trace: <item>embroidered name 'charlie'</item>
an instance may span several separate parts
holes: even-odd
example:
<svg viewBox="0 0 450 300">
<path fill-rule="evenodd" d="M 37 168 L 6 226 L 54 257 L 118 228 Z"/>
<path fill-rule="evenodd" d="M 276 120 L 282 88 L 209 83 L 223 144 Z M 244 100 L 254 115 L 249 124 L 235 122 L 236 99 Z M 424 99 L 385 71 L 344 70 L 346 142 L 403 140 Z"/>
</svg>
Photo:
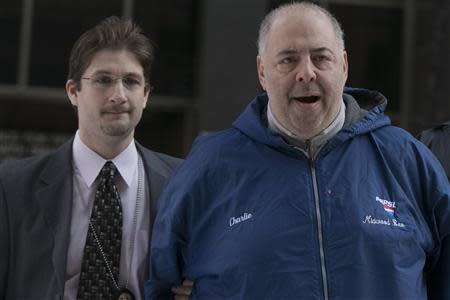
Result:
<svg viewBox="0 0 450 300">
<path fill-rule="evenodd" d="M 229 220 L 229 225 L 230 227 L 244 221 L 248 220 L 252 218 L 252 214 L 250 213 L 244 213 L 243 215 L 236 217 L 231 217 Z"/>
</svg>

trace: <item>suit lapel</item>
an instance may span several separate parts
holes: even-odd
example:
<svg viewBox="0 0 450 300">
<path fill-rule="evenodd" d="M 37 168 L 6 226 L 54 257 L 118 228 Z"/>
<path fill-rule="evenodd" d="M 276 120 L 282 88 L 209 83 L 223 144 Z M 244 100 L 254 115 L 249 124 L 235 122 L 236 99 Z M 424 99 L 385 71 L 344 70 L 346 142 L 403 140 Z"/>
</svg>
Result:
<svg viewBox="0 0 450 300">
<path fill-rule="evenodd" d="M 39 180 L 39 187 L 36 193 L 37 198 L 40 204 L 40 207 L 44 213 L 49 230 L 52 236 L 53 246 L 52 259 L 56 280 L 58 292 L 62 293 L 65 281 L 67 251 L 70 238 L 70 229 L 72 201 L 72 139 L 59 148 L 46 165 Z"/>
<path fill-rule="evenodd" d="M 151 240 L 152 233 L 152 229 L 156 214 L 157 208 L 157 201 L 168 175 L 166 175 L 166 171 L 167 167 L 163 163 L 160 158 L 156 156 L 153 152 L 145 148 L 136 142 L 136 146 L 141 157 L 143 161 L 144 165 L 147 186 L 149 189 L 149 218 L 150 216 L 149 225 L 149 241 Z M 147 281 L 148 278 L 148 273 L 149 269 L 147 267 L 144 276 Z M 148 247 L 147 252 L 148 250 L 147 259 L 150 255 L 150 241 Z"/>
<path fill-rule="evenodd" d="M 137 148 L 143 159 L 147 182 L 149 188 L 150 202 L 150 231 L 156 215 L 157 209 L 157 205 L 159 196 L 169 175 L 167 166 L 162 162 L 160 158 L 156 156 L 153 152 L 145 148 L 136 142 Z"/>
</svg>

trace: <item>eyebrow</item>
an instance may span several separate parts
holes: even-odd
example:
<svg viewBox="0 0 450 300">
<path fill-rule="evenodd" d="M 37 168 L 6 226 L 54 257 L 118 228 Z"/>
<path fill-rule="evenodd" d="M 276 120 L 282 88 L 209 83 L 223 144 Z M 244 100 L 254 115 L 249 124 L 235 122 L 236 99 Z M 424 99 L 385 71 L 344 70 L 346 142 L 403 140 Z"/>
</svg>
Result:
<svg viewBox="0 0 450 300">
<path fill-rule="evenodd" d="M 282 50 L 275 55 L 278 57 L 290 55 L 297 54 L 298 52 L 297 50 L 293 49 L 284 49 L 286 50 Z"/>
<path fill-rule="evenodd" d="M 109 71 L 105 70 L 97 70 L 91 74 L 94 75 L 110 75 L 117 76 L 117 75 Z M 144 76 L 138 73 L 134 72 L 128 72 L 120 76 L 129 76 L 141 78 L 144 78 Z"/>
<path fill-rule="evenodd" d="M 334 53 L 331 51 L 332 50 L 326 47 L 318 47 L 320 48 L 315 48 L 310 51 L 311 52 L 315 53 L 322 52 L 328 52 L 332 54 Z"/>
<path fill-rule="evenodd" d="M 298 53 L 298 50 L 292 49 L 286 49 L 280 51 L 275 55 L 278 57 L 280 57 L 289 55 L 293 55 Z M 309 50 L 309 52 L 313 53 L 328 52 L 332 54 L 334 53 L 327 47 L 317 47 L 319 48 L 314 48 Z"/>
</svg>

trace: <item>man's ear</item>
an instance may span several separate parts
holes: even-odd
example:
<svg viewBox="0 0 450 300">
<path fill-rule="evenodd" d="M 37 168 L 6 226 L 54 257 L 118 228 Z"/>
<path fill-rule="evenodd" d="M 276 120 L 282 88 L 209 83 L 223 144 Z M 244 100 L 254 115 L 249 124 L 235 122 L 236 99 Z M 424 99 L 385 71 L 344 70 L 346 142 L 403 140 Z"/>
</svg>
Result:
<svg viewBox="0 0 450 300">
<path fill-rule="evenodd" d="M 348 76 L 348 58 L 347 53 L 344 49 L 343 54 L 343 69 L 345 76 L 345 81 L 347 80 Z"/>
<path fill-rule="evenodd" d="M 146 108 L 147 104 L 150 99 L 152 88 L 150 84 L 146 84 L 144 88 L 144 94 L 143 109 L 145 109 Z"/>
<path fill-rule="evenodd" d="M 262 61 L 262 59 L 260 55 L 257 55 L 256 60 L 257 69 L 259 81 L 264 91 L 265 89 L 266 91 L 266 82 L 264 70 L 264 65 Z"/>
<path fill-rule="evenodd" d="M 73 106 L 78 106 L 78 86 L 74 80 L 71 79 L 67 80 L 65 87 L 66 91 L 66 92 L 70 101 Z"/>
</svg>

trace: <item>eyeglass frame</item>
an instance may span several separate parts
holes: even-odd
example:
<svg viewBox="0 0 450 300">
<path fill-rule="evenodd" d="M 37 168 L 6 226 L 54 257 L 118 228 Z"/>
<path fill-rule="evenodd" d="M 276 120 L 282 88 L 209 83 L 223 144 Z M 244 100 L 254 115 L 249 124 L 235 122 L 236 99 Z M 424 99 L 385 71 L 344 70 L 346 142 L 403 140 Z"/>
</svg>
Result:
<svg viewBox="0 0 450 300">
<path fill-rule="evenodd" d="M 128 74 L 121 76 L 115 76 L 111 74 L 101 74 L 95 75 L 95 74 L 90 77 L 81 77 L 80 79 L 88 80 L 92 83 L 93 87 L 98 89 L 105 90 L 111 89 L 116 84 L 118 80 L 121 80 L 123 85 L 127 90 L 132 91 L 136 91 L 143 86 L 145 89 L 146 85 L 151 91 L 151 88 L 149 84 L 145 82 L 145 79 L 140 79 L 133 75 Z M 126 83 L 125 80 L 127 79 L 131 79 L 135 81 L 135 83 Z M 110 82 L 101 82 L 102 79 L 110 79 Z M 135 84 L 135 86 L 132 85 Z"/>
</svg>

